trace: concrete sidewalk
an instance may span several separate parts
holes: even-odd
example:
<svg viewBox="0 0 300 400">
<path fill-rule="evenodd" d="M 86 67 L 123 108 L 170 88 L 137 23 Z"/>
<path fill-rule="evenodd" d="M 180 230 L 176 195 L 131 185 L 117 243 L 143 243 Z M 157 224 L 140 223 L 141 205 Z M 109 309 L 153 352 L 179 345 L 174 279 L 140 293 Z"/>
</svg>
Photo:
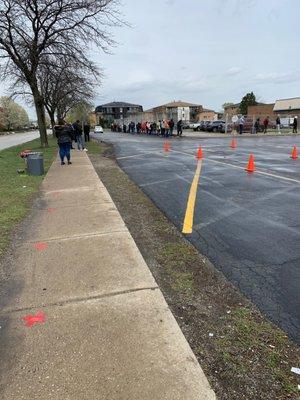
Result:
<svg viewBox="0 0 300 400">
<path fill-rule="evenodd" d="M 73 152 L 73 166 L 62 166 L 56 161 L 52 166 L 42 186 L 41 194 L 34 206 L 29 223 L 17 239 L 12 255 L 10 279 L 0 296 L 0 398 L 7 400 L 33 400 L 37 399 L 70 400 L 194 400 L 215 399 L 215 395 L 165 301 L 157 285 L 115 206 L 85 153 Z M 45 314 L 45 323 L 41 320 L 27 328 L 23 317 L 36 315 L 40 310 Z"/>
</svg>

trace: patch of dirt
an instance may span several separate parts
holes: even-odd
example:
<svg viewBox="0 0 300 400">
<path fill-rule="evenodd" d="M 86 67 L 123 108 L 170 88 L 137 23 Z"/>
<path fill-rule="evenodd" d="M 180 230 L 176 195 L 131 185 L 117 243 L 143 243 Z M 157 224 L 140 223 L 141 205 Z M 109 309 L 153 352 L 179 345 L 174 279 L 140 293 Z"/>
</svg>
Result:
<svg viewBox="0 0 300 400">
<path fill-rule="evenodd" d="M 108 190 L 165 297 L 168 304 L 215 391 L 219 400 L 264 400 L 299 399 L 297 376 L 290 372 L 291 367 L 299 367 L 300 352 L 299 347 L 289 340 L 283 332 L 271 323 L 235 288 L 218 272 L 208 260 L 197 251 L 195 247 L 186 240 L 176 228 L 152 202 L 128 177 L 119 167 L 114 159 L 113 147 L 101 143 L 102 155 L 90 155 L 91 160 L 100 178 Z"/>
</svg>

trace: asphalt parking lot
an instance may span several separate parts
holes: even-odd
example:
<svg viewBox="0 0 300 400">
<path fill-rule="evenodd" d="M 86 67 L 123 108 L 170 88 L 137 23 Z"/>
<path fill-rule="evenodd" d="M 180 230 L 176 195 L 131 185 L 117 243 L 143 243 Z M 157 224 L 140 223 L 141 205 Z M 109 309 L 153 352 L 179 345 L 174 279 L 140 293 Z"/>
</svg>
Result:
<svg viewBox="0 0 300 400">
<path fill-rule="evenodd" d="M 193 231 L 187 238 L 232 282 L 272 320 L 288 333 L 296 342 L 300 343 L 300 215 L 299 211 L 300 197 L 300 177 L 299 160 L 291 160 L 290 155 L 294 145 L 300 145 L 299 137 L 270 137 L 248 138 L 238 137 L 238 146 L 235 150 L 230 147 L 231 138 L 174 139 L 170 140 L 171 148 L 169 152 L 163 151 L 163 138 L 113 133 L 100 134 L 101 139 L 114 144 L 119 165 L 130 177 L 154 202 L 180 230 L 182 230 L 190 189 L 195 173 L 197 162 L 195 156 L 198 146 L 202 146 L 204 154 L 195 207 Z M 256 169 L 255 174 L 248 174 L 245 169 L 250 153 L 254 153 Z"/>
</svg>

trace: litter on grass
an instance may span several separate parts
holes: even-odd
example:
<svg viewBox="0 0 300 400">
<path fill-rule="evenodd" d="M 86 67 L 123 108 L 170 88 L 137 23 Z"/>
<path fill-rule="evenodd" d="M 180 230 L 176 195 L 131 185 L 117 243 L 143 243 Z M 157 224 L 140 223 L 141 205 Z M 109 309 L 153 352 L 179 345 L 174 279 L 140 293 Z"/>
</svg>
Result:
<svg viewBox="0 0 300 400">
<path fill-rule="evenodd" d="M 296 374 L 300 375 L 300 368 L 296 368 L 295 367 L 291 368 L 291 372 L 295 373 Z"/>
</svg>

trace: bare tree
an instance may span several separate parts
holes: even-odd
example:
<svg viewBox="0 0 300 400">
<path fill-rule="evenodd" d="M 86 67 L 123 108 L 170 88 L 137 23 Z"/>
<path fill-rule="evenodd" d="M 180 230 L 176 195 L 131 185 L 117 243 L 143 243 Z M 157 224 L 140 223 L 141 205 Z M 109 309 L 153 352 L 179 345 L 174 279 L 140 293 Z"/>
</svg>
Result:
<svg viewBox="0 0 300 400">
<path fill-rule="evenodd" d="M 48 59 L 42 66 L 39 71 L 38 76 L 39 87 L 44 98 L 45 106 L 50 118 L 53 127 L 55 123 L 55 113 L 60 117 L 64 118 L 70 109 L 82 102 L 89 102 L 93 99 L 95 92 L 94 88 L 100 81 L 101 74 L 99 69 L 91 62 L 84 66 L 77 63 L 76 60 L 65 57 L 59 57 L 59 59 L 54 59 Z"/>
<path fill-rule="evenodd" d="M 36 109 L 42 145 L 47 146 L 47 140 L 44 99 L 39 86 L 38 77 L 39 70 L 44 59 L 52 55 L 56 56 L 65 55 L 85 66 L 88 62 L 88 51 L 89 43 L 92 42 L 105 51 L 114 43 L 106 29 L 123 22 L 118 18 L 118 0 L 2 0 L 0 4 L 0 56 L 6 60 L 5 69 L 5 74 L 13 74 L 16 68 L 30 87 Z"/>
</svg>

